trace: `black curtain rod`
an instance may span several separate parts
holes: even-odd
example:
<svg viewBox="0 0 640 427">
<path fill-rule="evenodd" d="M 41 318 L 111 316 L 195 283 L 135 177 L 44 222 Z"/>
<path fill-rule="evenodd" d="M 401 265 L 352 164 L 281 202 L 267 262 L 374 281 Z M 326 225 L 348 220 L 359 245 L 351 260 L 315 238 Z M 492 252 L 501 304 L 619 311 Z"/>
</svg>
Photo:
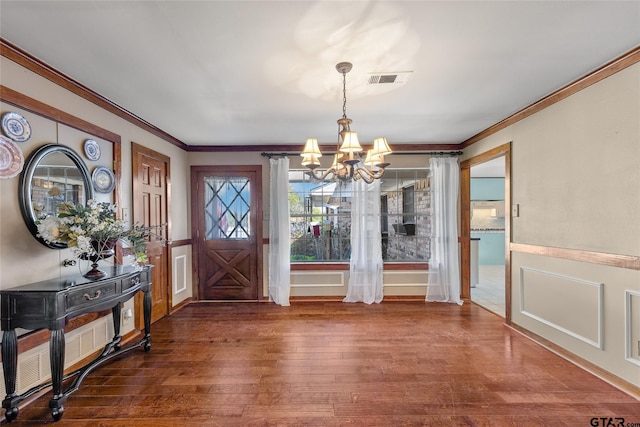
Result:
<svg viewBox="0 0 640 427">
<path fill-rule="evenodd" d="M 274 153 L 262 152 L 261 155 L 263 157 L 267 157 L 270 159 L 274 157 L 283 157 L 295 155 L 299 155 L 299 153 Z"/>
<path fill-rule="evenodd" d="M 418 155 L 441 156 L 460 156 L 464 153 L 461 151 L 401 151 L 395 152 L 395 151 L 388 155 L 390 156 L 397 155 Z"/>
<path fill-rule="evenodd" d="M 459 156 L 463 154 L 463 151 L 435 151 L 431 152 L 428 151 L 424 152 L 394 152 L 389 155 L 419 155 L 442 156 Z M 275 157 L 298 156 L 301 154 L 299 153 L 274 153 L 262 152 L 260 156 L 271 158 Z M 326 154 L 332 155 L 336 154 L 332 152 L 327 152 Z"/>
</svg>

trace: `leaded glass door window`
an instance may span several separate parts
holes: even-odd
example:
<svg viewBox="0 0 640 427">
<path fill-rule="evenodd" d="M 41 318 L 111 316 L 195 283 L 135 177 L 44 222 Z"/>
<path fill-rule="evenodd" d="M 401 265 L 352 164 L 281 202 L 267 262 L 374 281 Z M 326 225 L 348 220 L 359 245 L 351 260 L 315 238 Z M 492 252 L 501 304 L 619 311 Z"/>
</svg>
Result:
<svg viewBox="0 0 640 427">
<path fill-rule="evenodd" d="M 247 177 L 205 177 L 204 182 L 205 227 L 206 231 L 205 239 L 210 240 L 243 239 L 248 239 L 251 234 L 250 225 L 250 209 L 251 191 L 250 182 Z"/>
</svg>

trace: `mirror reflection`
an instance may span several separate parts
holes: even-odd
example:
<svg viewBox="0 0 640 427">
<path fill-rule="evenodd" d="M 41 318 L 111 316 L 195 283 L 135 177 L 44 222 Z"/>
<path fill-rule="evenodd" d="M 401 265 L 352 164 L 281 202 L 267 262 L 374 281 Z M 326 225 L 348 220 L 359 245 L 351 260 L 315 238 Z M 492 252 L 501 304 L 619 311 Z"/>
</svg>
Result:
<svg viewBox="0 0 640 427">
<path fill-rule="evenodd" d="M 67 155 L 58 152 L 54 152 L 43 157 L 35 169 L 31 183 L 31 199 L 34 217 L 38 219 L 47 216 L 58 214 L 58 208 L 62 203 L 85 204 L 85 181 L 79 169 Z"/>
<path fill-rule="evenodd" d="M 48 216 L 57 216 L 59 207 L 62 203 L 85 204 L 94 196 L 89 172 L 84 162 L 78 154 L 70 148 L 59 144 L 46 144 L 33 152 L 26 161 L 20 180 L 20 206 L 25 223 L 34 237 L 44 245 L 53 248 L 65 248 L 67 244 L 57 243 L 48 243 L 37 236 L 37 221 Z"/>
</svg>

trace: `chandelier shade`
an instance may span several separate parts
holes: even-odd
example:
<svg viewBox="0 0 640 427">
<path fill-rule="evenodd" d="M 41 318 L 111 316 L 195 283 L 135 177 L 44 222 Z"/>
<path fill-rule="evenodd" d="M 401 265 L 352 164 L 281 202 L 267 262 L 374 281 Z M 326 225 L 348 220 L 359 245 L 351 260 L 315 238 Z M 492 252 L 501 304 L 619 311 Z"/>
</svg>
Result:
<svg viewBox="0 0 640 427">
<path fill-rule="evenodd" d="M 301 163 L 302 165 L 311 168 L 309 169 L 314 169 L 320 166 L 320 162 L 317 155 L 313 154 L 302 155 L 303 158 Z"/>
<path fill-rule="evenodd" d="M 381 163 L 383 163 L 383 160 L 381 155 L 375 154 L 374 155 L 373 150 L 368 150 L 367 153 L 366 157 L 364 161 L 364 164 L 370 167 L 375 166 L 376 166 Z"/>
<path fill-rule="evenodd" d="M 363 151 L 358 139 L 357 132 L 347 131 L 342 134 L 343 143 L 340 148 L 340 152 L 347 153 L 352 153 L 359 152 Z"/>
<path fill-rule="evenodd" d="M 393 153 L 385 137 L 375 138 L 371 149 L 367 150 L 363 161 L 361 154 L 364 150 L 359 141 L 358 134 L 350 128 L 352 121 L 346 114 L 346 75 L 352 68 L 352 64 L 348 62 L 341 62 L 336 65 L 337 71 L 343 75 L 343 116 L 337 120 L 338 126 L 338 142 L 332 165 L 323 172 L 318 170 L 321 165 L 319 159 L 322 155 L 316 138 L 308 138 L 301 153 L 302 159 L 301 164 L 310 169 L 309 174 L 317 180 L 322 180 L 330 176 L 343 180 L 355 180 L 362 179 L 369 184 L 382 177 L 389 163 L 385 163 L 384 156 Z"/>
<path fill-rule="evenodd" d="M 393 153 L 389 146 L 387 140 L 383 137 L 379 137 L 374 140 L 374 145 L 372 150 L 372 154 L 378 155 L 382 155 L 382 156 Z"/>
<path fill-rule="evenodd" d="M 303 156 L 308 155 L 314 155 L 317 157 L 321 157 L 322 155 L 318 145 L 317 139 L 313 138 L 308 138 L 305 145 L 304 149 L 301 155 Z"/>
</svg>

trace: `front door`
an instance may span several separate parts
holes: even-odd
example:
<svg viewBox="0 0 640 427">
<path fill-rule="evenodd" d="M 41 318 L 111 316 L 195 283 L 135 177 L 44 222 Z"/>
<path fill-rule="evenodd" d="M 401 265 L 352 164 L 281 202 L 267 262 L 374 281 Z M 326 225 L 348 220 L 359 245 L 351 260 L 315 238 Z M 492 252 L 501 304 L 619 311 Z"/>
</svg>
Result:
<svg viewBox="0 0 640 427">
<path fill-rule="evenodd" d="M 193 214 L 194 256 L 197 272 L 199 300 L 257 300 L 262 276 L 261 251 L 262 224 L 261 193 L 261 166 L 192 166 L 192 188 L 194 192 Z"/>
</svg>

